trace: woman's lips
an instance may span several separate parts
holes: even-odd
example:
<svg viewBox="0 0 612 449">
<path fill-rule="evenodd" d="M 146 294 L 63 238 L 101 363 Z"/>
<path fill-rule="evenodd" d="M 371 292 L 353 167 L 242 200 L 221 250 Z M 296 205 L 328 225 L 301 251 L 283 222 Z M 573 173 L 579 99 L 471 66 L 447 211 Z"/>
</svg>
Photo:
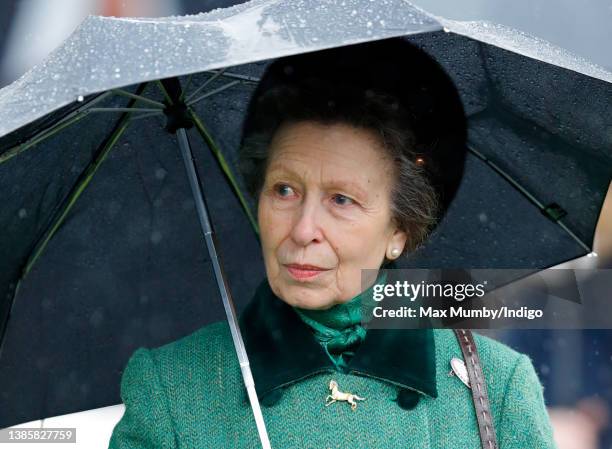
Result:
<svg viewBox="0 0 612 449">
<path fill-rule="evenodd" d="M 301 280 L 310 279 L 315 277 L 329 270 L 329 269 L 319 267 L 311 265 L 289 264 L 285 266 L 290 275 L 297 280 Z"/>
</svg>

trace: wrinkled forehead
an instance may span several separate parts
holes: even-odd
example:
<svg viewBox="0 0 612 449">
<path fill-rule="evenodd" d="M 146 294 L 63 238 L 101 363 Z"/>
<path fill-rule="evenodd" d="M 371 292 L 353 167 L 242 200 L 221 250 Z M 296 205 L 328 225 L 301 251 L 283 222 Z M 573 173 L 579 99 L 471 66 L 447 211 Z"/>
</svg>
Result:
<svg viewBox="0 0 612 449">
<path fill-rule="evenodd" d="M 317 181 L 321 183 L 335 182 L 369 188 L 380 184 L 389 177 L 392 166 L 391 160 L 374 131 L 343 124 L 326 125 L 313 122 L 300 122 L 284 126 L 276 132 L 270 145 L 266 175 L 284 175 L 304 180 Z"/>
<path fill-rule="evenodd" d="M 384 165 L 385 161 L 390 164 L 391 160 L 389 153 L 384 147 L 381 136 L 373 129 L 358 127 L 342 122 L 337 122 L 329 124 L 312 121 L 286 122 L 278 128 L 271 139 L 268 150 L 268 159 L 270 164 L 278 159 L 291 160 L 311 160 L 322 164 L 332 162 L 339 163 L 348 162 Z"/>
</svg>

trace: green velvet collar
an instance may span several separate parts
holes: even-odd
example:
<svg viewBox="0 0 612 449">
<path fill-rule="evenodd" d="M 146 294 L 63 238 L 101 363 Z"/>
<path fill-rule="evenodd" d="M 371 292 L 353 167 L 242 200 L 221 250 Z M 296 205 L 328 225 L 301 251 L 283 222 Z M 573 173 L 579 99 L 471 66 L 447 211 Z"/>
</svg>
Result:
<svg viewBox="0 0 612 449">
<path fill-rule="evenodd" d="M 254 296 L 240 316 L 239 323 L 249 359 L 257 393 L 260 398 L 276 390 L 312 375 L 324 372 L 335 372 L 335 367 L 307 325 L 298 315 L 294 309 L 276 296 L 265 279 L 258 287 Z M 357 375 L 369 376 L 390 382 L 401 387 L 411 389 L 432 397 L 437 398 L 434 337 L 432 329 L 368 329 L 365 340 L 361 344 L 348 364 L 348 372 Z"/>
</svg>

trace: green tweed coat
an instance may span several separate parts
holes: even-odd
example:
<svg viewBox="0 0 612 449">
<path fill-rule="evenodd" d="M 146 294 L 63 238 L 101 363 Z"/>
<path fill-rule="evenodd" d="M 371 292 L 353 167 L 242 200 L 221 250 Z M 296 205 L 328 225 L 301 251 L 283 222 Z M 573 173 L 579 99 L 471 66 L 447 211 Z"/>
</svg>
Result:
<svg viewBox="0 0 612 449">
<path fill-rule="evenodd" d="M 452 330 L 370 330 L 350 362 L 346 373 L 338 372 L 310 330 L 291 307 L 276 297 L 265 280 L 239 319 L 272 448 L 361 448 L 476 449 L 481 446 L 470 390 L 455 376 L 449 376 L 451 358 L 463 356 Z M 121 396 L 126 407 L 124 415 L 114 429 L 109 447 L 113 449 L 134 448 L 260 448 L 260 444 L 227 323 L 219 322 L 204 327 L 189 336 L 155 349 L 139 348 L 129 360 L 121 381 Z M 545 407 L 542 388 L 529 358 L 492 339 L 475 334 L 486 380 L 500 449 L 539 449 L 554 448 L 551 428 Z M 353 411 L 346 401 L 324 406 L 331 378 L 338 382 L 340 390 L 354 393 L 364 398 Z"/>
</svg>

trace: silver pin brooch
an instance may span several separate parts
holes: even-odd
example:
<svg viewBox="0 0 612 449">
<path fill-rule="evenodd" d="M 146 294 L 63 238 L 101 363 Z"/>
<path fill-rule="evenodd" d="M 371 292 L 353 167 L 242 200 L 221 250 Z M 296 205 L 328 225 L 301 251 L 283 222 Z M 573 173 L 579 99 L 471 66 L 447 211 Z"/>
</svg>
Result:
<svg viewBox="0 0 612 449">
<path fill-rule="evenodd" d="M 455 375 L 469 388 L 471 388 L 468 374 L 466 366 L 463 360 L 459 359 L 460 358 L 453 357 L 450 362 L 451 367 L 451 371 L 449 372 L 449 376 Z"/>
</svg>

